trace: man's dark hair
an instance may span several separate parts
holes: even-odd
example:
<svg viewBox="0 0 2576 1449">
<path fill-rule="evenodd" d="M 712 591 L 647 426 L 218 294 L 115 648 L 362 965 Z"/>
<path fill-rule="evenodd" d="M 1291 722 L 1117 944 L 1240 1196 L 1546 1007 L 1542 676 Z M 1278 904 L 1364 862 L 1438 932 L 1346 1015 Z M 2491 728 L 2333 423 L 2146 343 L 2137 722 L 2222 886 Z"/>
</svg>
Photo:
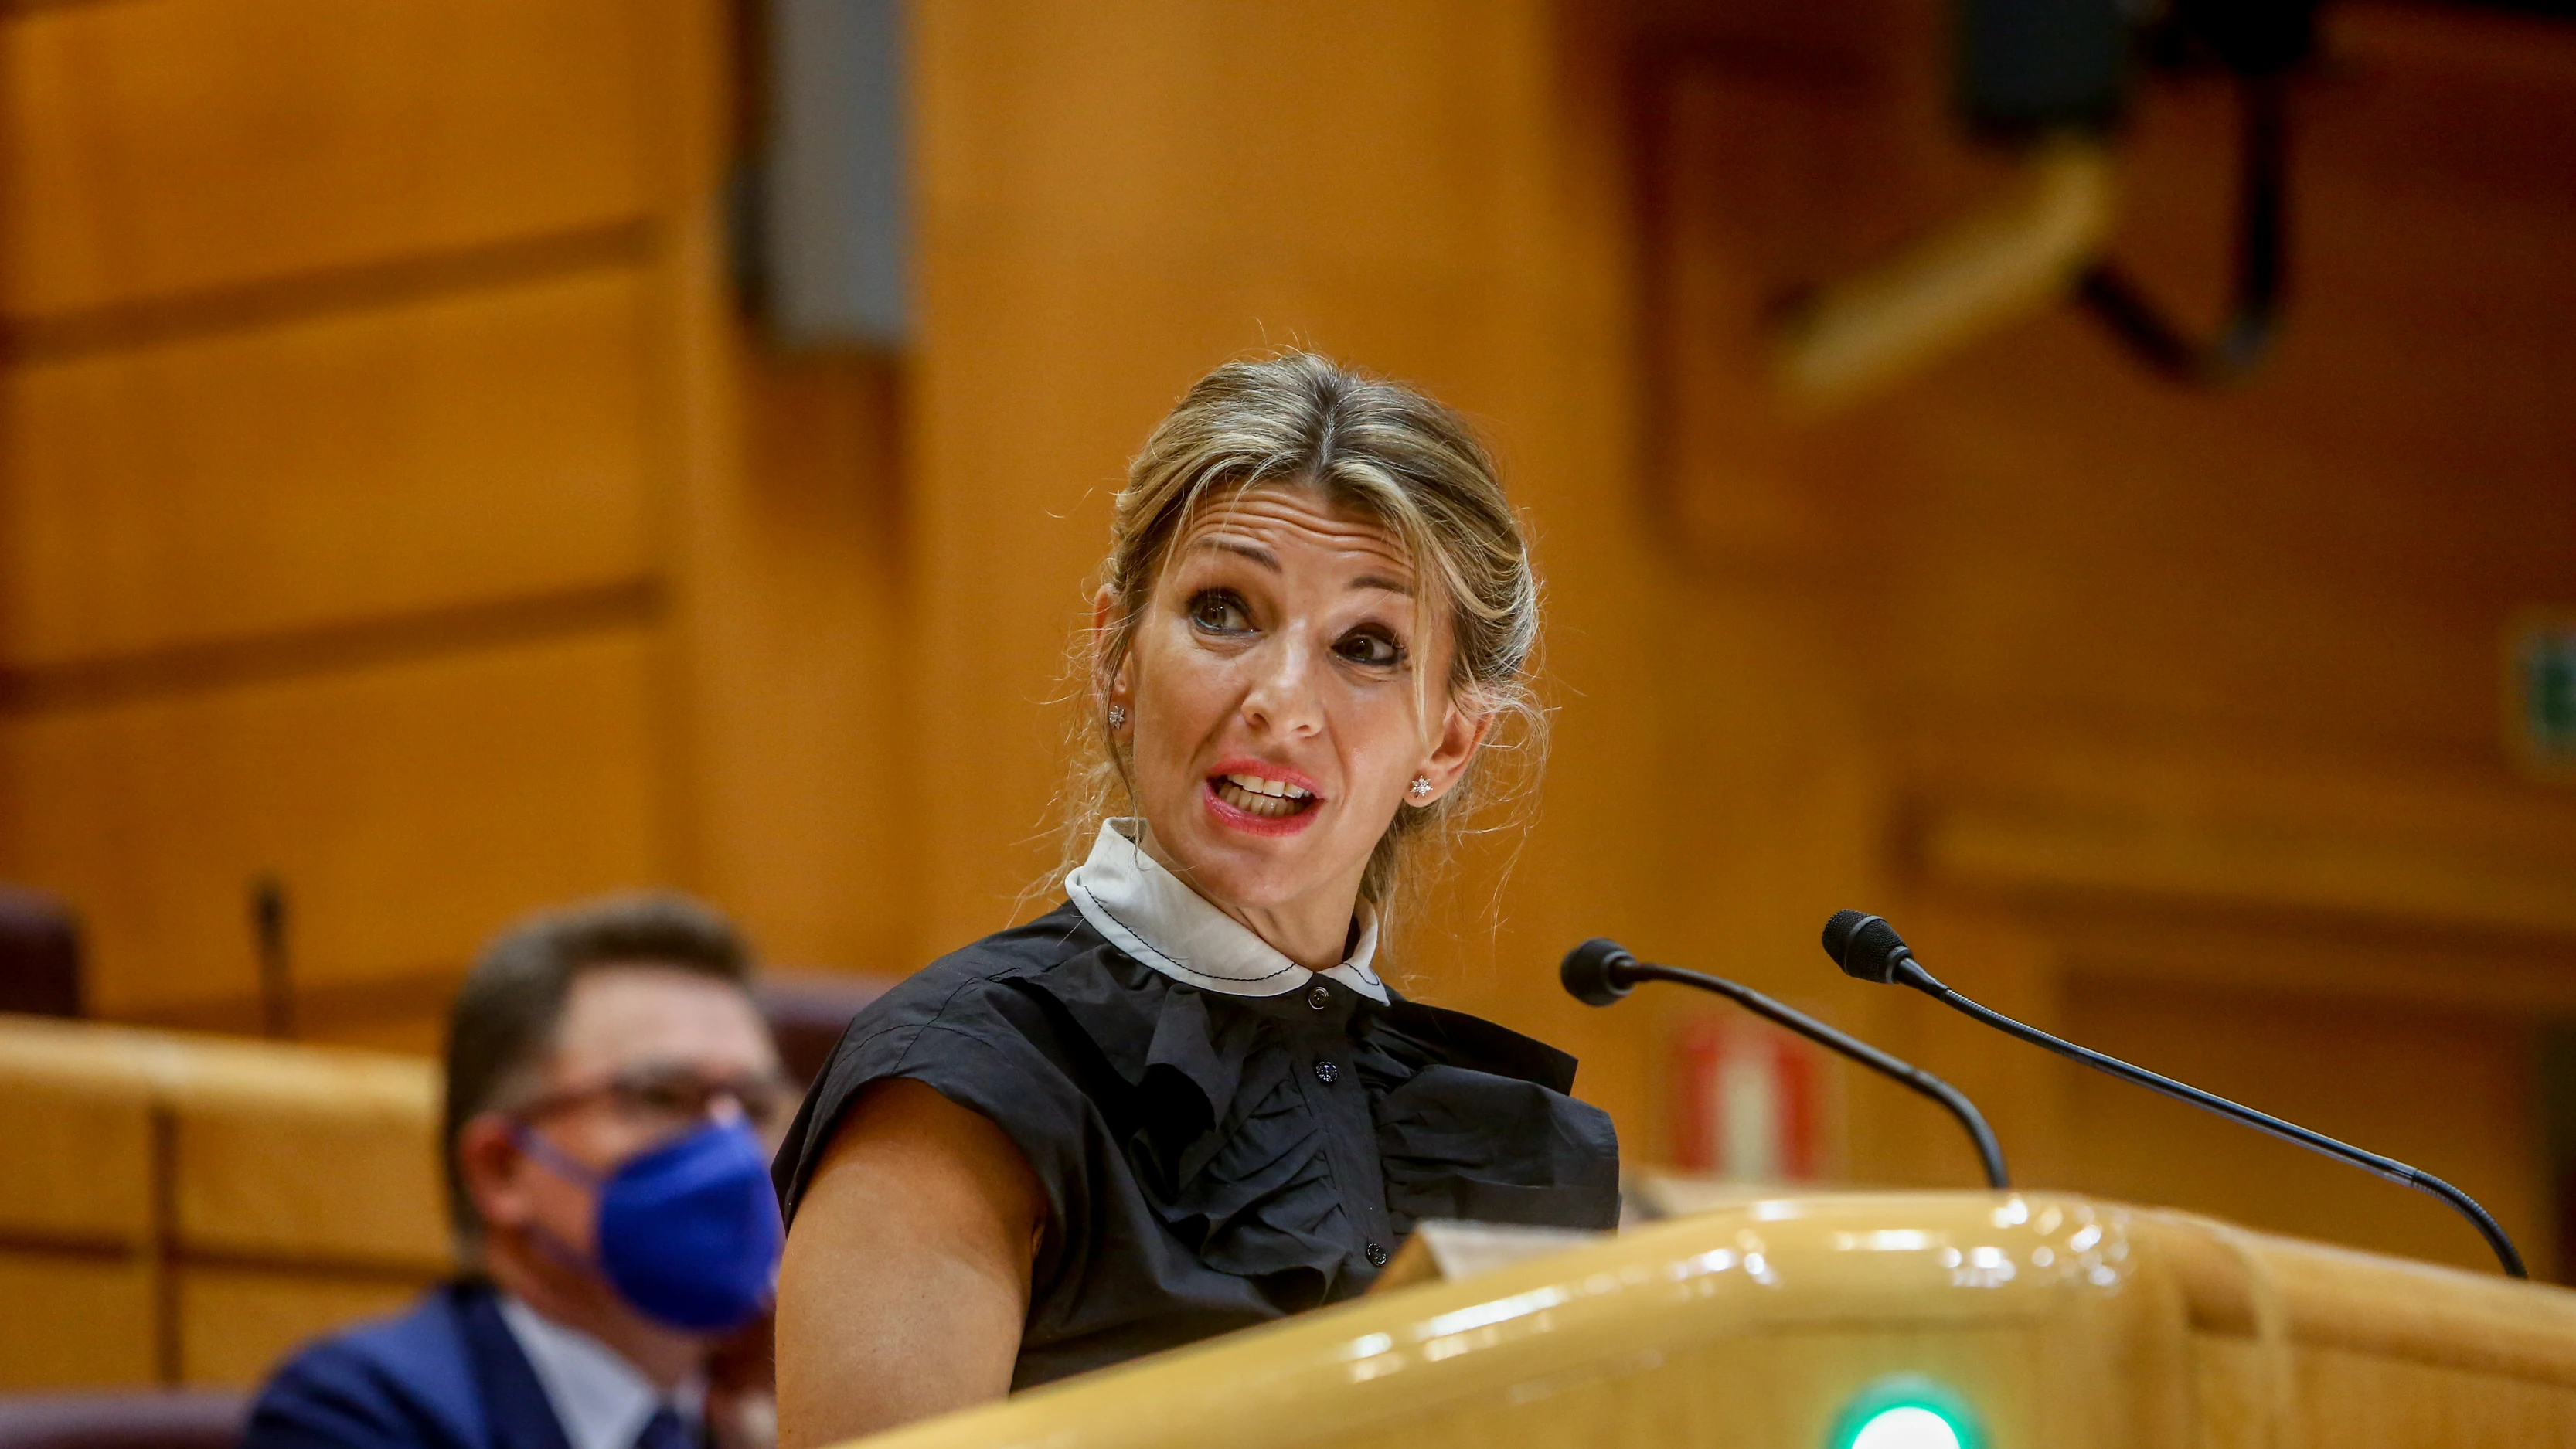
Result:
<svg viewBox="0 0 2576 1449">
<path fill-rule="evenodd" d="M 647 965 L 693 972 L 749 990 L 752 966 L 747 942 L 720 913 L 677 893 L 653 892 L 609 897 L 535 915 L 511 927 L 490 942 L 460 987 L 451 1008 L 445 1047 L 445 1098 L 442 1139 L 452 1221 L 461 1241 L 478 1241 L 484 1227 L 464 1181 L 456 1150 L 459 1132 L 476 1116 L 499 1106 L 539 1069 L 553 1047 L 565 1002 L 574 981 L 587 970 L 605 966 Z"/>
</svg>

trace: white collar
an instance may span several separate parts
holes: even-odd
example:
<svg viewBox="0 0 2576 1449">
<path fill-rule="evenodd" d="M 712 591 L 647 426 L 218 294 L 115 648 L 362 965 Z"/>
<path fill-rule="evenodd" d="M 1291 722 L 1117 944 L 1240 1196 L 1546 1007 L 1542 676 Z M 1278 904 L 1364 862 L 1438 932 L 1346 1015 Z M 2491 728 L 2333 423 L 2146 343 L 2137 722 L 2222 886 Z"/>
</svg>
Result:
<svg viewBox="0 0 2576 1449">
<path fill-rule="evenodd" d="M 693 1378 L 666 1398 L 646 1376 L 620 1354 L 584 1332 L 552 1321 L 513 1296 L 499 1295 L 499 1312 L 530 1364 L 571 1449 L 631 1449 L 653 1414 L 667 1403 L 693 1427 L 703 1418 L 704 1380 Z"/>
<path fill-rule="evenodd" d="M 1088 922 L 1122 952 L 1173 979 L 1216 993 L 1267 998 L 1303 989 L 1319 974 L 1384 1005 L 1389 992 L 1371 967 L 1378 940 L 1377 918 L 1364 903 L 1359 907 L 1360 937 L 1347 960 L 1318 974 L 1294 962 L 1190 888 L 1141 848 L 1144 820 L 1132 817 L 1105 821 L 1088 858 L 1065 878 L 1065 890 Z"/>
</svg>

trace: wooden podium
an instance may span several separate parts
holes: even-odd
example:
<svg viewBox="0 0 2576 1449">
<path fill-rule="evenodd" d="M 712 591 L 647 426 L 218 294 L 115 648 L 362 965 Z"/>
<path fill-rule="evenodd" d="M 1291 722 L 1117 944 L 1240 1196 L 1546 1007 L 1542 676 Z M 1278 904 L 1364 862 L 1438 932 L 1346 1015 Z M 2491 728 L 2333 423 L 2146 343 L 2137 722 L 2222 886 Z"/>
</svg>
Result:
<svg viewBox="0 0 2576 1449">
<path fill-rule="evenodd" d="M 2265 1236 L 2189 1215 L 2048 1194 L 1829 1194 L 1756 1201 L 1589 1242 L 1460 1279 L 1409 1287 L 1062 1383 L 869 1440 L 870 1449 L 1160 1449 L 1427 1449 L 1431 1446 L 1729 1446 L 1734 1449 L 2357 1449 L 2576 1446 L 2576 1292 Z"/>
</svg>

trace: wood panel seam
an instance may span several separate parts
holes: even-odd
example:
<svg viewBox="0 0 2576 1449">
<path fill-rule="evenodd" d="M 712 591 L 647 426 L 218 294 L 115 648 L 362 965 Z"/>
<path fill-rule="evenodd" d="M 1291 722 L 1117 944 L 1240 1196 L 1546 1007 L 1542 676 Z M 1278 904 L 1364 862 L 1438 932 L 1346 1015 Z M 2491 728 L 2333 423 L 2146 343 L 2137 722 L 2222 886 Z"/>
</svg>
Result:
<svg viewBox="0 0 2576 1449">
<path fill-rule="evenodd" d="M 141 1259 L 150 1256 L 151 1248 L 148 1243 L 110 1233 L 89 1233 L 14 1225 L 0 1228 L 0 1253 L 121 1261 Z"/>
<path fill-rule="evenodd" d="M 600 270 L 645 266 L 662 251 L 662 223 L 648 216 L 487 244 L 297 273 L 217 288 L 140 298 L 89 309 L 0 319 L 0 365 L 24 366 L 269 327 Z"/>
<path fill-rule="evenodd" d="M 0 0 L 0 23 L 24 16 L 51 11 L 115 4 L 130 4 L 134 0 Z"/>
<path fill-rule="evenodd" d="M 363 979 L 299 983 L 292 992 L 301 1039 L 328 1041 L 331 1030 L 440 1018 L 463 980 L 469 963 L 458 959 Z M 236 991 L 139 1006 L 104 1016 L 100 1020 L 161 1030 L 249 1034 L 258 1022 L 262 998 L 254 991 Z"/>
<path fill-rule="evenodd" d="M 378 1259 L 346 1254 L 323 1254 L 245 1249 L 178 1248 L 167 1259 L 169 1269 L 231 1271 L 285 1277 L 346 1281 L 359 1280 L 404 1286 L 420 1286 L 448 1275 L 449 1265 L 432 1266 L 417 1260 Z"/>
<path fill-rule="evenodd" d="M 0 717 L 65 712 L 439 657 L 569 636 L 656 624 L 666 612 L 667 592 L 661 578 L 646 576 L 558 591 L 400 614 L 340 621 L 297 629 L 56 663 L 0 668 Z"/>
<path fill-rule="evenodd" d="M 184 1383 L 185 1367 L 177 1277 L 174 1265 L 179 1235 L 177 1114 L 169 1102 L 156 1096 L 149 1113 L 151 1175 L 150 1246 L 148 1254 L 154 1317 L 154 1358 L 158 1380 L 168 1387 Z"/>
</svg>

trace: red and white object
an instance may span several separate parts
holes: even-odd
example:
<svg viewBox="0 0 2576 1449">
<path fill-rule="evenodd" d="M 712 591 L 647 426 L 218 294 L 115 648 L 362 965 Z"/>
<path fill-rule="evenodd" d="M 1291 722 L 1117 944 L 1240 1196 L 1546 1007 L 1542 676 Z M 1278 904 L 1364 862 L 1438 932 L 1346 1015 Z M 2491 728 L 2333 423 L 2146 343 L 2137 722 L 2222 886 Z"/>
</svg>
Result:
<svg viewBox="0 0 2576 1449">
<path fill-rule="evenodd" d="M 1816 1181 L 1827 1172 L 1826 1074 L 1820 1052 L 1799 1038 L 1746 1021 L 1704 1016 L 1685 1024 L 1674 1045 L 1676 1165 L 1684 1170 L 1741 1182 L 1792 1183 Z"/>
</svg>

